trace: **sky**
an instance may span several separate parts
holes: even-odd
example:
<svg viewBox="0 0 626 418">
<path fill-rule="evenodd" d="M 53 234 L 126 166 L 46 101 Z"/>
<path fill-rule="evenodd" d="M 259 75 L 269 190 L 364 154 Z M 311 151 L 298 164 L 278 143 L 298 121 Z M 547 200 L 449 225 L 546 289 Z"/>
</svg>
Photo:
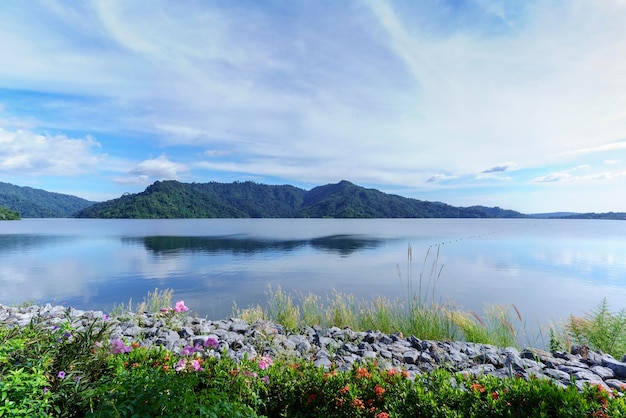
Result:
<svg viewBox="0 0 626 418">
<path fill-rule="evenodd" d="M 1 0 L 0 5 L 0 181 L 100 201 L 142 191 L 155 181 L 208 182 L 254 181 L 265 184 L 289 184 L 306 189 L 343 180 L 397 195 L 461 206 L 486 205 L 533 213 L 560 211 L 593 212 L 626 211 L 626 0 L 593 0 L 341 0 L 150 0 Z"/>
</svg>

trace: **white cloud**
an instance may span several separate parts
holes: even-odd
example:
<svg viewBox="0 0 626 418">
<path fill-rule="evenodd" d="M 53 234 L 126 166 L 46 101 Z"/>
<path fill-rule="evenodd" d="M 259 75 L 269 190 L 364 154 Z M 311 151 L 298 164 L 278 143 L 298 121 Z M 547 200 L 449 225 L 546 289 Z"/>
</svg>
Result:
<svg viewBox="0 0 626 418">
<path fill-rule="evenodd" d="M 170 161 L 167 156 L 162 155 L 157 158 L 145 160 L 139 163 L 128 172 L 129 176 L 115 178 L 114 181 L 119 184 L 140 185 L 145 185 L 157 180 L 174 180 L 179 179 L 180 174 L 190 171 L 187 165 Z"/>
<path fill-rule="evenodd" d="M 98 153 L 94 150 L 100 147 L 99 143 L 89 136 L 83 139 L 73 139 L 63 135 L 43 135 L 21 130 L 15 131 L 8 131 L 0 128 L 0 172 L 5 172 L 13 174 L 34 175 L 54 175 L 69 176 L 81 174 L 90 171 L 94 171 L 97 166 L 106 160 L 107 155 Z"/>
</svg>

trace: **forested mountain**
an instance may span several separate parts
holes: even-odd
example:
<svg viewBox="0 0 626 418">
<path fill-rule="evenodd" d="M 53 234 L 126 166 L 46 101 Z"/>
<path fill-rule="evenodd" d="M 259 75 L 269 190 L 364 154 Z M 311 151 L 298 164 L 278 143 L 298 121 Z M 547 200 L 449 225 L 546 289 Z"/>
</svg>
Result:
<svg viewBox="0 0 626 418">
<path fill-rule="evenodd" d="M 19 213 L 12 211 L 9 209 L 5 207 L 0 206 L 0 220 L 17 220 L 21 219 Z"/>
<path fill-rule="evenodd" d="M 93 204 L 94 203 L 84 199 L 70 195 L 48 192 L 43 190 L 26 187 L 17 186 L 7 183 L 0 182 L 0 205 L 18 213 L 24 218 L 71 217 L 77 212 Z"/>
<path fill-rule="evenodd" d="M 252 182 L 238 182 L 227 184 L 214 182 L 206 183 L 182 183 L 175 181 L 157 181 L 143 192 L 135 194 L 126 194 L 120 198 L 96 204 L 79 212 L 76 217 L 91 218 L 232 218 L 293 217 L 295 212 L 300 206 L 306 191 L 292 186 L 273 186 L 257 184 Z"/>
<path fill-rule="evenodd" d="M 366 189 L 346 181 L 317 187 L 309 191 L 287 185 L 275 186 L 258 184 L 253 182 L 217 183 L 182 183 L 175 181 L 157 181 L 143 192 L 135 194 L 127 194 L 117 199 L 95 204 L 79 212 L 76 216 L 86 218 L 276 218 L 322 217 L 339 218 L 425 218 L 442 217 L 446 218 L 491 217 L 525 217 L 522 213 L 494 208 L 477 207 L 463 208 L 387 194 L 374 189 Z"/>
</svg>

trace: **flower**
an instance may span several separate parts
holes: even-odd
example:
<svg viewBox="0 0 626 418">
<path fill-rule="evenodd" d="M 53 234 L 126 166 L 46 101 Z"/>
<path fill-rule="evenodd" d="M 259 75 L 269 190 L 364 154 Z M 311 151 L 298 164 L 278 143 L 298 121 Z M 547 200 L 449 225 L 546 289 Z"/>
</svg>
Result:
<svg viewBox="0 0 626 418">
<path fill-rule="evenodd" d="M 372 376 L 370 372 L 365 368 L 361 367 L 362 368 L 357 368 L 356 373 L 356 378 L 369 378 Z"/>
<path fill-rule="evenodd" d="M 354 407 L 356 409 L 363 409 L 365 408 L 364 404 L 362 400 L 358 398 L 355 398 L 352 402 L 352 407 Z"/>
<path fill-rule="evenodd" d="M 218 347 L 218 343 L 217 339 L 210 337 L 204 342 L 204 346 L 208 348 L 213 348 L 213 349 Z"/>
<path fill-rule="evenodd" d="M 109 321 L 110 319 L 109 315 L 105 314 L 104 314 L 102 318 L 104 322 L 105 321 Z"/>
<path fill-rule="evenodd" d="M 316 399 L 317 395 L 314 393 L 312 394 L 310 394 L 307 399 L 307 404 L 313 403 Z"/>
<path fill-rule="evenodd" d="M 132 350 L 132 347 L 126 346 L 123 340 L 119 339 L 116 339 L 111 341 L 111 347 L 112 345 L 111 352 L 113 354 L 121 354 L 129 352 Z"/>
<path fill-rule="evenodd" d="M 44 387 L 43 389 L 43 393 L 45 394 L 49 393 L 49 389 L 48 387 Z"/>
<path fill-rule="evenodd" d="M 272 359 L 268 356 L 263 356 L 259 361 L 258 366 L 261 370 L 265 370 L 270 367 L 273 363 Z"/>
<path fill-rule="evenodd" d="M 379 398 L 383 397 L 382 396 L 386 391 L 384 388 L 377 384 L 374 389 L 374 391 L 377 397 Z"/>
<path fill-rule="evenodd" d="M 194 346 L 186 346 L 181 350 L 180 355 L 183 356 L 189 356 L 200 350 L 200 346 L 198 345 Z"/>
<path fill-rule="evenodd" d="M 199 359 L 193 359 L 190 364 L 193 370 L 196 371 L 200 371 L 205 370 L 201 367 L 201 363 Z"/>
<path fill-rule="evenodd" d="M 176 302 L 175 307 L 175 311 L 178 312 L 182 312 L 187 311 L 190 309 L 185 305 L 183 300 L 180 301 Z"/>
<path fill-rule="evenodd" d="M 349 385 L 345 385 L 343 388 L 339 389 L 339 393 L 341 394 L 345 394 L 349 392 Z"/>
<path fill-rule="evenodd" d="M 375 418 L 389 418 L 389 414 L 386 412 L 381 412 L 377 414 L 376 413 Z"/>
<path fill-rule="evenodd" d="M 64 371 L 59 371 L 58 375 L 56 376 L 61 379 L 62 379 L 66 377 L 66 372 Z"/>
<path fill-rule="evenodd" d="M 491 395 L 492 399 L 497 400 L 499 397 L 499 393 L 497 391 L 493 391 Z"/>
<path fill-rule="evenodd" d="M 476 382 L 471 385 L 472 392 L 473 391 L 478 391 L 481 393 L 485 391 L 485 390 L 484 386 Z"/>
<path fill-rule="evenodd" d="M 269 384 L 269 376 L 265 376 L 259 380 L 263 381 L 265 384 Z"/>
<path fill-rule="evenodd" d="M 180 359 L 177 364 L 175 368 L 176 371 L 180 371 L 184 370 L 186 366 L 186 362 L 184 359 Z"/>
</svg>

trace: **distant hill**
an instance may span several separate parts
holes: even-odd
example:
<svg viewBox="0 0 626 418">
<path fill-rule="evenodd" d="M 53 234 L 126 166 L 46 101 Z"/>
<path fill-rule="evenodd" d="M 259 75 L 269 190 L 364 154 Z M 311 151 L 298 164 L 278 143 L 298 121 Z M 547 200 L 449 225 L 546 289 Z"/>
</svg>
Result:
<svg viewBox="0 0 626 418">
<path fill-rule="evenodd" d="M 86 218 L 298 218 L 306 217 L 319 218 L 459 218 L 527 217 L 521 213 L 502 209 L 477 206 L 465 208 L 407 198 L 361 187 L 345 180 L 338 183 L 316 187 L 309 191 L 288 185 L 272 186 L 252 182 L 218 183 L 182 183 L 175 181 L 157 181 L 143 192 L 135 194 L 127 194 L 119 198 L 95 204 L 80 211 L 76 216 Z"/>
<path fill-rule="evenodd" d="M 560 217 L 566 219 L 597 219 L 620 220 L 626 220 L 626 213 L 622 212 L 609 212 L 605 213 L 581 213 L 565 216 Z"/>
<path fill-rule="evenodd" d="M 566 217 L 579 215 L 579 213 L 571 212 L 552 212 L 548 213 L 539 213 L 531 214 L 530 216 L 534 218 L 562 218 Z"/>
<path fill-rule="evenodd" d="M 22 187 L 6 183 L 0 182 L 0 205 L 20 214 L 21 218 L 30 218 L 71 217 L 77 212 L 95 203 L 70 195 L 48 192 L 43 190 L 26 187 Z"/>
</svg>

